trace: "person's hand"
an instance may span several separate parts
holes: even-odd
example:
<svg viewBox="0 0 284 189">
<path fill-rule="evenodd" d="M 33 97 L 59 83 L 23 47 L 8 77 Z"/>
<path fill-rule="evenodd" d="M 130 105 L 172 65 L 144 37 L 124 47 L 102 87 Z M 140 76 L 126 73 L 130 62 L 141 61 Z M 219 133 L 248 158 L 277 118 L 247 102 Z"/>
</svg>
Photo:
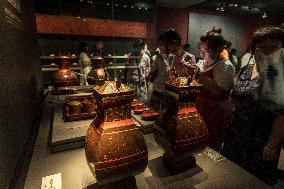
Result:
<svg viewBox="0 0 284 189">
<path fill-rule="evenodd" d="M 186 65 L 187 71 L 189 76 L 193 79 L 197 79 L 199 77 L 200 71 L 199 67 L 198 66 L 194 64 L 189 64 L 191 65 Z"/>
<path fill-rule="evenodd" d="M 182 58 L 181 63 L 182 64 L 185 66 L 192 65 L 193 63 L 191 58 L 189 57 L 185 57 L 187 58 Z"/>
<path fill-rule="evenodd" d="M 263 147 L 263 152 L 262 156 L 264 157 L 262 157 L 264 161 L 269 161 L 273 160 L 277 158 L 277 151 L 278 147 L 277 146 L 265 145 L 264 149 Z"/>
</svg>

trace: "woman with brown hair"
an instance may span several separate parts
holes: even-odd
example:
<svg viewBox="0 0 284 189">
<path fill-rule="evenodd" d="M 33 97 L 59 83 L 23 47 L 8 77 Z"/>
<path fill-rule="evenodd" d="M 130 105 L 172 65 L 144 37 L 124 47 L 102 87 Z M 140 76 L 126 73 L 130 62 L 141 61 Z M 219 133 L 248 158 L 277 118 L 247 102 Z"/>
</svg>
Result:
<svg viewBox="0 0 284 189">
<path fill-rule="evenodd" d="M 279 175 L 277 167 L 281 146 L 284 138 L 284 128 L 283 124 L 284 120 L 284 66 L 283 47 L 284 33 L 280 28 L 272 27 L 268 27 L 257 30 L 254 34 L 251 41 L 251 50 L 254 57 L 255 61 L 249 61 L 241 70 L 239 76 L 232 92 L 232 101 L 234 105 L 233 110 L 229 124 L 229 134 L 225 142 L 222 153 L 229 159 L 235 162 L 251 173 L 267 183 L 272 184 L 276 183 Z"/>
<path fill-rule="evenodd" d="M 197 64 L 200 70 L 199 81 L 203 86 L 204 88 L 200 95 L 196 98 L 196 107 L 198 111 L 201 115 L 205 122 L 208 128 L 210 136 L 209 139 L 209 146 L 219 151 L 221 149 L 223 140 L 222 138 L 223 134 L 223 130 L 226 123 L 226 118 L 230 111 L 229 95 L 233 85 L 234 72 L 234 68 L 230 60 L 223 58 L 220 54 L 223 50 L 225 48 L 226 42 L 222 35 L 213 31 L 209 31 L 200 36 L 200 41 L 198 45 L 200 54 L 201 61 Z"/>
</svg>

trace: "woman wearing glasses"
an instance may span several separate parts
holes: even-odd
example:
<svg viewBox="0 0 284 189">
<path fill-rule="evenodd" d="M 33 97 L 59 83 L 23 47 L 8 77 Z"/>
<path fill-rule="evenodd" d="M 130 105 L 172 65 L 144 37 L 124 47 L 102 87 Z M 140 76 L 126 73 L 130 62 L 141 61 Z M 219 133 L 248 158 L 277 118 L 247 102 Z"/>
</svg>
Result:
<svg viewBox="0 0 284 189">
<path fill-rule="evenodd" d="M 283 54 L 282 45 L 283 47 L 284 34 L 281 29 L 274 27 L 267 27 L 256 31 L 253 36 L 251 42 L 251 50 L 255 61 L 251 61 L 242 68 L 232 93 L 232 101 L 234 106 L 229 125 L 229 133 L 224 145 L 223 153 L 226 157 L 235 162 L 262 180 L 269 184 L 273 184 L 277 181 L 279 174 L 277 167 L 280 151 L 280 147 L 284 137 L 283 115 L 284 105 L 284 71 Z"/>
</svg>

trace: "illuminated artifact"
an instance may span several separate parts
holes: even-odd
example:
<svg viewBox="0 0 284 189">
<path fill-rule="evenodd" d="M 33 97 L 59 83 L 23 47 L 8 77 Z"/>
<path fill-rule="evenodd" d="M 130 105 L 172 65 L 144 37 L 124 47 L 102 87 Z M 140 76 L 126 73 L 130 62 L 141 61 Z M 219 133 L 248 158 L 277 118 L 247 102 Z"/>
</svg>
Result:
<svg viewBox="0 0 284 189">
<path fill-rule="evenodd" d="M 75 73 L 72 72 L 69 67 L 70 63 L 70 58 L 67 56 L 59 56 L 61 57 L 57 57 L 57 59 L 59 62 L 59 68 L 58 72 L 56 72 L 53 76 L 52 80 L 53 80 L 55 86 L 58 87 L 73 86 L 77 85 L 78 81 L 78 79 Z"/>
<path fill-rule="evenodd" d="M 134 97 L 134 90 L 123 84 L 113 81 L 106 81 L 102 86 L 96 85 L 94 88 L 94 94 L 97 104 L 97 115 L 89 127 L 87 133 L 85 151 L 88 164 L 99 185 L 103 188 L 121 188 L 125 189 L 130 188 L 136 188 L 135 175 L 136 175 L 144 171 L 147 166 L 148 160 L 148 153 L 146 143 L 142 134 L 136 126 L 131 116 L 131 103 Z"/>
<path fill-rule="evenodd" d="M 187 170 L 197 165 L 194 155 L 195 152 L 206 146 L 208 135 L 208 130 L 202 118 L 195 108 L 194 101 L 202 86 L 194 80 L 194 75 L 188 79 L 187 77 L 177 77 L 173 69 L 168 72 L 169 79 L 166 83 L 166 88 L 168 99 L 168 106 L 156 122 L 154 128 L 154 137 L 157 142 L 165 151 L 163 158 L 164 163 L 171 173 L 176 174 Z"/>
<path fill-rule="evenodd" d="M 88 77 L 87 78 L 88 84 L 93 85 L 103 85 L 105 80 L 106 80 L 106 73 L 103 67 L 103 58 L 99 57 L 94 57 L 96 58 L 91 58 L 92 70 L 88 73 Z"/>
</svg>

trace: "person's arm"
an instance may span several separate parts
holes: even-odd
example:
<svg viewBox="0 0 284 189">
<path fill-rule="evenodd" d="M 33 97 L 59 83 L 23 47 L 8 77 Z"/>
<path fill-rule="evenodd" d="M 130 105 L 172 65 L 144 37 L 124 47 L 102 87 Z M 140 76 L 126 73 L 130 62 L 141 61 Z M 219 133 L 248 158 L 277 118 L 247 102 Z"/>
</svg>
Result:
<svg viewBox="0 0 284 189">
<path fill-rule="evenodd" d="M 232 62 L 234 66 L 237 66 L 238 64 L 238 59 L 236 55 L 232 55 Z"/>
<path fill-rule="evenodd" d="M 228 91 L 232 88 L 234 75 L 234 69 L 232 65 L 230 64 L 221 63 L 215 68 L 214 69 L 214 79 L 212 79 L 205 75 L 201 73 L 199 77 L 199 81 L 203 86 L 203 87 L 209 91 L 214 95 L 218 95 Z"/>
<path fill-rule="evenodd" d="M 191 64 L 196 64 L 196 59 L 194 55 L 190 54 L 191 60 Z"/>
<path fill-rule="evenodd" d="M 270 136 L 267 143 L 264 148 L 263 151 L 263 159 L 267 161 L 268 160 L 272 160 L 277 158 L 277 154 L 280 149 L 281 145 L 284 141 L 284 111 L 277 113 L 277 116 L 273 124 Z"/>
<path fill-rule="evenodd" d="M 91 61 L 90 60 L 90 59 L 86 53 L 81 53 L 80 57 L 82 64 L 83 67 L 89 66 Z"/>
<path fill-rule="evenodd" d="M 160 59 L 157 55 L 156 58 L 155 58 L 150 66 L 150 72 L 148 78 L 149 76 L 149 81 L 152 82 L 154 81 L 156 74 L 158 70 L 158 66 L 159 60 Z"/>
<path fill-rule="evenodd" d="M 145 58 L 145 76 L 147 79 L 151 70 L 151 62 L 150 64 L 151 61 L 149 56 L 147 55 L 145 56 L 148 58 Z"/>
</svg>

